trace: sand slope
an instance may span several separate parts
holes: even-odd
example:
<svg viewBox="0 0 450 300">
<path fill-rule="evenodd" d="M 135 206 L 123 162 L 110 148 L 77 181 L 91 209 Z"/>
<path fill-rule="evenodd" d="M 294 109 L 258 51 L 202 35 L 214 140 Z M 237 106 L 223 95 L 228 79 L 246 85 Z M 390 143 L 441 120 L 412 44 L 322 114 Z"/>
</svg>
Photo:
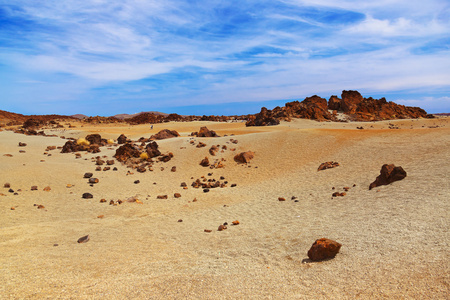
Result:
<svg viewBox="0 0 450 300">
<path fill-rule="evenodd" d="M 158 142 L 163 153 L 174 152 L 174 158 L 167 163 L 155 163 L 153 172 L 127 174 L 128 169 L 116 162 L 117 171 L 96 172 L 91 158 L 98 155 L 112 157 L 115 146 L 94 155 L 83 153 L 81 160 L 53 149 L 51 157 L 43 154 L 48 145 L 62 146 L 66 141 L 56 137 L 30 137 L 6 131 L 0 132 L 0 235 L 0 262 L 0 298 L 125 299 L 178 299 L 183 298 L 206 299 L 339 299 L 370 298 L 445 299 L 449 292 L 449 263 L 450 129 L 447 117 L 434 120 L 406 120 L 372 123 L 319 123 L 307 120 L 296 120 L 273 127 L 247 128 L 241 123 L 221 123 L 201 122 L 160 124 L 152 131 L 145 125 L 120 127 L 116 125 L 78 126 L 73 131 L 53 132 L 59 135 L 78 137 L 97 132 L 106 138 L 117 138 L 121 132 L 133 139 L 149 136 L 164 128 L 179 131 L 182 137 Z M 314 240 L 325 236 L 344 244 L 335 259 L 317 263 L 308 262 L 306 253 Z M 403 180 L 368 191 L 368 186 L 375 178 L 385 162 L 402 166 L 409 175 Z M 208 155 L 209 146 L 226 144 L 228 149 L 216 157 L 225 159 L 225 168 L 212 170 L 198 165 L 201 159 Z M 201 177 L 218 179 L 223 175 L 229 182 L 228 187 L 207 192 L 190 187 L 190 182 Z M 205 125 L 221 134 L 236 134 L 218 138 L 192 138 L 187 135 Z M 232 160 L 235 153 L 253 150 L 257 155 L 249 165 L 239 165 Z M 128 203 L 114 206 L 99 202 L 103 197 L 108 201 L 132 197 L 137 196 L 144 204 Z M 83 177 L 84 172 L 92 172 L 101 181 L 91 188 Z M 320 162 L 339 161 L 340 167 L 317 172 Z M 218 233 L 219 224 L 239 220 L 240 224 Z M 331 193 L 351 186 L 345 197 L 332 198 Z M 199 149 L 190 144 L 191 138 L 209 145 Z M 78 245 L 77 238 L 90 234 L 90 242 Z M 14 195 L 2 186 L 7 182 L 18 195 Z M 94 199 L 81 199 L 84 192 L 93 193 Z M 168 194 L 168 200 L 157 199 L 157 195 Z M 388 129 L 389 123 L 395 124 L 401 129 Z M 183 190 L 180 182 L 186 182 L 190 188 Z M 18 147 L 18 141 L 27 143 L 27 147 Z M 38 185 L 38 191 L 30 191 L 31 185 Z M 42 204 L 46 209 L 38 209 L 32 204 Z M 169 172 L 172 166 L 177 166 L 177 172 Z M 288 200 L 280 203 L 277 197 L 284 197 Z M 292 196 L 298 197 L 299 202 L 290 201 Z M 230 143 L 230 138 L 237 139 L 237 144 Z M 172 197 L 178 191 L 182 198 Z M 356 126 L 364 126 L 365 130 L 357 130 Z M 52 191 L 42 190 L 49 185 Z"/>
</svg>

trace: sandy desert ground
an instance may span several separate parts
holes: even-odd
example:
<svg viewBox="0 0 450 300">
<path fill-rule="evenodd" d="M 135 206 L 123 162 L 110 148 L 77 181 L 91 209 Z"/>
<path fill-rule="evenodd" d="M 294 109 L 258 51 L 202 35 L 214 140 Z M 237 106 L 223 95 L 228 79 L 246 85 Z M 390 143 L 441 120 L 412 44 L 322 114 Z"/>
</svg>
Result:
<svg viewBox="0 0 450 300">
<path fill-rule="evenodd" d="M 153 172 L 139 173 L 115 162 L 118 171 L 97 171 L 91 158 L 100 155 L 111 159 L 117 146 L 103 147 L 99 154 L 82 153 L 80 160 L 73 153 L 62 154 L 59 150 L 45 151 L 47 146 L 61 146 L 67 141 L 58 137 L 25 136 L 8 131 L 0 131 L 0 298 L 5 299 L 413 299 L 448 299 L 450 279 L 449 230 L 450 208 L 450 118 L 405 120 L 362 123 L 338 123 L 295 120 L 271 127 L 246 128 L 243 123 L 223 123 L 201 122 L 156 124 L 151 131 L 149 125 L 77 125 L 72 129 L 48 130 L 49 134 L 76 138 L 99 132 L 102 137 L 116 139 L 122 133 L 134 140 L 152 135 L 162 129 L 178 130 L 181 137 L 159 141 L 161 153 L 174 152 L 173 160 L 155 163 Z M 335 259 L 313 263 L 307 259 L 307 251 L 315 240 L 324 237 L 340 242 L 343 246 Z M 374 181 L 385 162 L 402 166 L 408 175 L 404 180 L 369 190 L 368 185 Z M 211 145 L 227 145 L 228 149 L 214 157 L 226 159 L 223 169 L 208 169 L 198 164 L 206 156 Z M 212 189 L 207 193 L 189 186 L 193 180 L 202 177 L 219 180 L 222 175 L 229 183 L 227 187 Z M 192 138 L 187 135 L 205 125 L 222 136 L 217 138 Z M 235 154 L 248 150 L 255 151 L 255 158 L 247 165 L 237 164 L 233 159 Z M 318 172 L 317 167 L 324 161 L 338 161 L 339 167 Z M 117 206 L 109 205 L 110 200 L 124 200 L 136 196 L 143 204 L 125 202 Z M 91 171 L 100 182 L 91 187 L 82 175 Z M 218 232 L 219 224 L 239 220 L 240 224 Z M 351 186 L 345 197 L 332 197 L 332 192 Z M 190 140 L 205 142 L 208 147 L 196 148 Z M 77 240 L 88 233 L 91 240 L 80 245 Z M 93 199 L 82 199 L 82 193 L 93 193 Z M 16 195 L 2 186 L 9 182 Z M 168 195 L 168 199 L 157 199 L 157 195 Z M 389 129 L 389 122 L 400 129 Z M 27 147 L 18 147 L 19 142 L 27 143 Z M 181 198 L 173 198 L 174 193 L 181 193 Z M 37 191 L 30 191 L 33 185 L 39 186 Z M 38 209 L 34 204 L 44 205 L 45 209 Z M 185 181 L 189 189 L 179 187 Z M 286 197 L 286 202 L 278 201 L 278 197 Z M 237 139 L 237 144 L 230 143 L 230 138 Z"/>
</svg>

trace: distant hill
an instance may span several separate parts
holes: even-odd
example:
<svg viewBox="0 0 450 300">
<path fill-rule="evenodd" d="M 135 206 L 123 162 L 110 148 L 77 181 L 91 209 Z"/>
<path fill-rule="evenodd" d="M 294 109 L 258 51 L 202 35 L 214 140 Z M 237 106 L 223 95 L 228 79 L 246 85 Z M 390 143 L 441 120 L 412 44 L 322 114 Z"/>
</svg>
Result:
<svg viewBox="0 0 450 300">
<path fill-rule="evenodd" d="M 17 125 L 22 123 L 28 119 L 35 119 L 43 121 L 47 121 L 59 119 L 73 119 L 73 117 L 64 115 L 53 115 L 55 114 L 49 115 L 26 115 L 15 113 L 0 110 L 0 123 L 2 123 L 6 124 L 10 123 L 10 125 Z"/>
<path fill-rule="evenodd" d="M 70 116 L 74 118 L 81 119 L 87 118 L 89 117 L 83 114 L 74 114 L 76 115 L 72 115 Z"/>
<path fill-rule="evenodd" d="M 139 115 L 144 114 L 151 114 L 164 116 L 168 116 L 170 114 L 154 111 L 149 111 L 147 112 L 142 112 L 134 114 L 118 114 L 111 117 L 113 117 L 123 120 L 130 119 Z"/>
</svg>

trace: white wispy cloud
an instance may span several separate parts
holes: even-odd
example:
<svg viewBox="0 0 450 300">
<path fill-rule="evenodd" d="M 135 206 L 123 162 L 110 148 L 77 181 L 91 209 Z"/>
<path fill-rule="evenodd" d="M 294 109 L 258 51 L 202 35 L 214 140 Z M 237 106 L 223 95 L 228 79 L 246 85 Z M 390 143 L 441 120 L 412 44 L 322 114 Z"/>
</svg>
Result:
<svg viewBox="0 0 450 300">
<path fill-rule="evenodd" d="M 294 0 L 266 1 L 246 0 L 237 5 L 220 1 L 197 3 L 181 0 L 126 0 L 46 1 L 18 0 L 13 2 L 0 0 L 0 21 L 5 29 L 0 32 L 0 62 L 4 67 L 0 72 L 14 74 L 14 80 L 0 88 L 5 94 L 14 96 L 18 106 L 29 107 L 27 89 L 51 102 L 59 96 L 40 89 L 46 89 L 60 94 L 59 98 L 81 102 L 81 98 L 101 102 L 110 97 L 114 98 L 119 109 L 120 99 L 134 100 L 141 105 L 146 101 L 149 107 L 156 101 L 162 101 L 168 105 L 193 104 L 216 102 L 257 101 L 307 96 L 311 94 L 335 94 L 344 89 L 357 89 L 370 93 L 425 90 L 432 94 L 436 91 L 450 90 L 449 77 L 450 10 L 448 2 L 443 0 L 417 1 L 392 0 L 370 1 Z M 48 83 L 29 86 L 34 80 Z"/>
</svg>

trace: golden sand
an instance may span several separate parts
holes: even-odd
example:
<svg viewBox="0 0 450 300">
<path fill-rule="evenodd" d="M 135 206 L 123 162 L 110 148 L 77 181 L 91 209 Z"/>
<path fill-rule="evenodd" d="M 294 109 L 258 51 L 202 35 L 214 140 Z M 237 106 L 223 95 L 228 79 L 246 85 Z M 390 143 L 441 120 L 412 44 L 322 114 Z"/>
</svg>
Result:
<svg viewBox="0 0 450 300">
<path fill-rule="evenodd" d="M 403 120 L 372 123 L 338 123 L 298 120 L 271 127 L 246 128 L 243 123 L 198 122 L 157 124 L 151 131 L 149 125 L 89 125 L 77 123 L 74 129 L 47 130 L 48 134 L 82 139 L 89 133 L 100 133 L 103 138 L 116 139 L 122 133 L 134 140 L 152 135 L 163 129 L 177 130 L 182 136 L 158 142 L 162 153 L 173 152 L 174 158 L 166 163 L 155 163 L 153 172 L 139 173 L 115 162 L 118 171 L 97 171 L 91 158 L 99 155 L 111 160 L 117 146 L 105 146 L 99 154 L 82 153 L 82 159 L 53 150 L 44 155 L 47 146 L 62 146 L 66 140 L 56 137 L 25 136 L 6 131 L 0 132 L 0 293 L 1 299 L 335 299 L 445 299 L 449 296 L 450 126 L 448 117 L 429 120 Z M 344 245 L 335 259 L 316 263 L 308 262 L 306 253 L 315 240 L 324 236 Z M 368 191 L 368 187 L 386 162 L 402 166 L 407 173 L 406 179 Z M 229 183 L 227 187 L 212 189 L 206 193 L 189 185 L 202 176 L 218 180 L 222 175 Z M 223 137 L 216 138 L 192 138 L 187 135 L 205 125 Z M 233 161 L 234 154 L 249 150 L 256 152 L 250 165 L 239 165 Z M 206 156 L 225 160 L 223 169 L 203 168 L 198 163 Z M 317 167 L 324 161 L 338 161 L 339 167 L 318 172 Z M 226 145 L 228 149 L 214 157 L 207 152 L 212 145 Z M 91 171 L 100 182 L 91 187 L 82 175 Z M 351 187 L 345 197 L 330 197 L 334 191 L 343 191 L 343 187 Z M 197 149 L 190 139 L 206 143 L 207 147 Z M 76 243 L 84 235 L 91 237 L 87 243 Z M 82 193 L 93 193 L 93 199 L 82 199 Z M 120 205 L 109 205 L 110 200 L 124 200 Z M 17 195 L 2 187 L 8 182 Z M 229 229 L 216 231 L 226 221 Z M 142 204 L 125 200 L 135 196 Z M 389 130 L 389 122 L 400 128 Z M 168 195 L 168 199 L 157 199 L 157 195 Z M 19 142 L 27 143 L 27 147 L 18 147 Z M 37 191 L 30 191 L 33 185 L 39 186 Z M 186 181 L 188 190 L 179 186 Z M 237 144 L 230 143 L 231 138 L 239 140 Z M 298 202 L 291 201 L 292 196 L 298 197 Z M 46 207 L 39 210 L 34 204 Z M 236 219 L 241 224 L 232 226 Z"/>
</svg>

